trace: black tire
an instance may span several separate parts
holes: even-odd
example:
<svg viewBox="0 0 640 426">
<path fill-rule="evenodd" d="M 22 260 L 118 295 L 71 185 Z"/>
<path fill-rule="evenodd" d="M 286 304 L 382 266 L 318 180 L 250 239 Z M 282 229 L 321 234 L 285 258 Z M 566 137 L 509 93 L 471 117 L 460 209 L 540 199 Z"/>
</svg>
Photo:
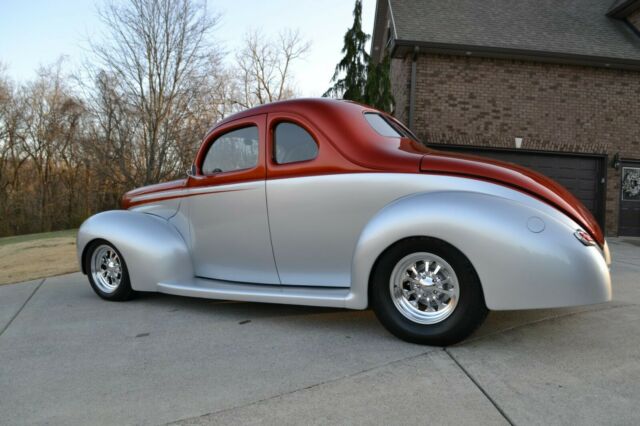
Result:
<svg viewBox="0 0 640 426">
<path fill-rule="evenodd" d="M 392 334 L 406 341 L 419 344 L 442 346 L 452 345 L 466 338 L 483 322 L 488 312 L 485 303 L 480 281 L 471 263 L 458 249 L 439 239 L 424 237 L 417 237 L 400 241 L 389 248 L 381 255 L 372 271 L 369 294 L 372 308 L 380 321 Z M 459 294 L 457 304 L 449 316 L 434 324 L 422 324 L 414 321 L 405 316 L 394 303 L 390 288 L 391 275 L 397 264 L 409 254 L 426 252 L 444 259 L 453 269 L 458 280 Z"/>
<path fill-rule="evenodd" d="M 111 301 L 124 301 L 129 300 L 135 297 L 136 293 L 131 287 L 128 271 L 125 259 L 116 247 L 106 240 L 93 240 L 88 246 L 85 252 L 84 261 L 84 269 L 86 272 L 91 286 L 95 293 L 103 299 Z M 120 281 L 116 288 L 110 292 L 104 291 L 96 281 L 93 274 L 92 262 L 95 251 L 106 246 L 113 250 L 119 258 L 121 269 L 121 274 Z"/>
</svg>

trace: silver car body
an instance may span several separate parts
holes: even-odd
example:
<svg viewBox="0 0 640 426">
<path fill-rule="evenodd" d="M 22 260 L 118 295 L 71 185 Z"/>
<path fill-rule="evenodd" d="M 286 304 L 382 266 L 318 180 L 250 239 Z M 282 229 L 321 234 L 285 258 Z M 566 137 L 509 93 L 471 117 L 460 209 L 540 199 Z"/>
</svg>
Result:
<svg viewBox="0 0 640 426">
<path fill-rule="evenodd" d="M 566 215 L 536 198 L 505 186 L 471 178 L 415 173 L 347 173 L 287 178 L 221 185 L 211 188 L 187 188 L 152 194 L 153 199 L 180 196 L 124 210 L 104 212 L 89 218 L 78 232 L 78 258 L 83 266 L 86 246 L 95 239 L 107 240 L 118 248 L 126 261 L 133 289 L 207 298 L 365 309 L 368 304 L 368 285 L 375 262 L 388 247 L 402 239 L 419 236 L 439 238 L 453 245 L 468 257 L 479 276 L 488 309 L 494 310 L 546 308 L 606 302 L 611 299 L 608 249 L 583 245 L 573 234 L 580 226 Z"/>
</svg>

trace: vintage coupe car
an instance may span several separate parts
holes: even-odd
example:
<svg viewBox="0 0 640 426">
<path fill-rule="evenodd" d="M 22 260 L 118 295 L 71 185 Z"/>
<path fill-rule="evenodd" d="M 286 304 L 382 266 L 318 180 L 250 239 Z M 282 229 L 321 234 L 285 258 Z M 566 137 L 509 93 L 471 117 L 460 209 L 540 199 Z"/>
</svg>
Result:
<svg viewBox="0 0 640 426">
<path fill-rule="evenodd" d="M 372 307 L 380 321 L 397 337 L 417 343 L 444 345 L 462 340 L 481 324 L 488 311 L 558 307 L 605 302 L 611 299 L 610 257 L 603 233 L 591 214 L 568 191 L 550 179 L 516 165 L 427 149 L 405 126 L 387 114 L 356 103 L 324 99 L 306 99 L 280 102 L 254 108 L 225 119 L 207 133 L 186 179 L 139 188 L 124 195 L 121 210 L 104 212 L 90 217 L 78 230 L 78 259 L 95 292 L 106 300 L 127 300 L 140 290 L 195 297 L 361 309 Z"/>
</svg>

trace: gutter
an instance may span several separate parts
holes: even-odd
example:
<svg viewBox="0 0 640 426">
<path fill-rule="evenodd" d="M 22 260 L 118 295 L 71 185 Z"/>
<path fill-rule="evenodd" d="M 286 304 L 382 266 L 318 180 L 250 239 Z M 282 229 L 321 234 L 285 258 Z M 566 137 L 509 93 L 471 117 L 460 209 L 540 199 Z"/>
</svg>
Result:
<svg viewBox="0 0 640 426">
<path fill-rule="evenodd" d="M 474 56 L 491 58 L 524 60 L 542 62 L 564 64 L 583 65 L 595 67 L 636 70 L 640 70 L 640 60 L 574 54 L 520 49 L 490 47 L 442 43 L 427 42 L 408 40 L 401 40 L 395 39 L 391 51 L 392 57 L 401 57 L 419 47 L 421 53 L 432 53 L 465 56 Z"/>
<path fill-rule="evenodd" d="M 392 25 L 393 29 L 393 33 L 394 39 L 397 39 L 398 36 L 397 29 L 393 12 L 391 5 L 391 0 L 388 0 L 388 9 L 391 20 Z"/>
<path fill-rule="evenodd" d="M 626 0 L 621 3 L 613 9 L 611 9 L 607 12 L 607 16 L 619 19 L 623 19 L 640 8 L 640 1 L 634 0 Z"/>
</svg>

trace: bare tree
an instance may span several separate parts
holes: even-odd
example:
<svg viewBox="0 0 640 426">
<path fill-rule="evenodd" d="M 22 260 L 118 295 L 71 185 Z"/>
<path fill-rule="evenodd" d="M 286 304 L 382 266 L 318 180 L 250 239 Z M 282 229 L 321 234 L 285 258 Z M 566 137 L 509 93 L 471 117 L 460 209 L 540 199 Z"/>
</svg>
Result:
<svg viewBox="0 0 640 426">
<path fill-rule="evenodd" d="M 295 93 L 293 87 L 291 68 L 292 64 L 310 50 L 310 43 L 304 40 L 298 31 L 287 30 L 280 33 L 277 39 L 269 40 L 259 31 L 251 31 L 245 36 L 244 47 L 236 54 L 236 61 L 238 69 L 238 79 L 236 101 L 242 108 L 247 108 L 262 104 L 294 97 Z"/>
<path fill-rule="evenodd" d="M 37 80 L 23 87 L 20 102 L 23 110 L 22 127 L 21 150 L 33 171 L 38 183 L 37 197 L 40 228 L 44 230 L 52 229 L 54 204 L 60 200 L 55 196 L 59 193 L 57 187 L 61 156 L 63 152 L 75 149 L 71 146 L 75 141 L 76 131 L 81 108 L 80 101 L 71 94 L 71 90 L 67 86 L 62 71 L 62 60 L 50 67 L 44 67 L 39 70 Z"/>
<path fill-rule="evenodd" d="M 10 175 L 13 170 L 12 154 L 15 154 L 15 128 L 13 116 L 14 109 L 14 94 L 13 87 L 4 73 L 6 68 L 0 63 L 0 217 L 7 217 L 9 205 L 9 188 L 11 184 L 11 179 Z M 0 228 L 0 235 L 7 230 L 5 225 Z M 0 218 L 0 224 L 6 221 Z"/>
<path fill-rule="evenodd" d="M 0 62 L 0 185 L 2 184 L 7 156 L 10 149 L 10 142 L 9 138 L 10 126 L 10 118 L 13 101 L 13 89 L 5 74 L 5 66 Z"/>
<path fill-rule="evenodd" d="M 15 84 L 7 78 L 0 63 L 0 236 L 76 227 L 89 215 L 102 210 L 117 208 L 122 193 L 134 187 L 182 176 L 208 128 L 217 121 L 241 109 L 294 96 L 292 65 L 308 51 L 309 46 L 296 31 L 285 31 L 272 41 L 255 32 L 248 36 L 234 63 L 228 65 L 218 47 L 212 45 L 210 37 L 218 19 L 208 14 L 205 5 L 188 0 L 131 0 L 110 3 L 100 12 L 109 34 L 92 45 L 92 54 L 83 73 L 72 79 L 64 72 L 62 60 L 40 69 L 36 78 L 22 84 Z"/>
<path fill-rule="evenodd" d="M 132 0 L 125 4 L 112 2 L 100 12 L 101 19 L 109 31 L 108 42 L 92 45 L 93 51 L 98 59 L 101 70 L 113 77 L 119 99 L 126 103 L 124 107 L 138 120 L 130 141 L 133 146 L 131 160 L 138 169 L 144 171 L 140 178 L 136 177 L 132 184 L 147 184 L 159 181 L 175 174 L 178 167 L 182 167 L 176 148 L 181 142 L 180 125 L 188 108 L 199 95 L 219 52 L 212 47 L 209 37 L 217 22 L 217 18 L 208 14 L 205 4 L 186 0 Z M 121 170 L 123 175 L 127 175 L 126 170 Z"/>
</svg>

